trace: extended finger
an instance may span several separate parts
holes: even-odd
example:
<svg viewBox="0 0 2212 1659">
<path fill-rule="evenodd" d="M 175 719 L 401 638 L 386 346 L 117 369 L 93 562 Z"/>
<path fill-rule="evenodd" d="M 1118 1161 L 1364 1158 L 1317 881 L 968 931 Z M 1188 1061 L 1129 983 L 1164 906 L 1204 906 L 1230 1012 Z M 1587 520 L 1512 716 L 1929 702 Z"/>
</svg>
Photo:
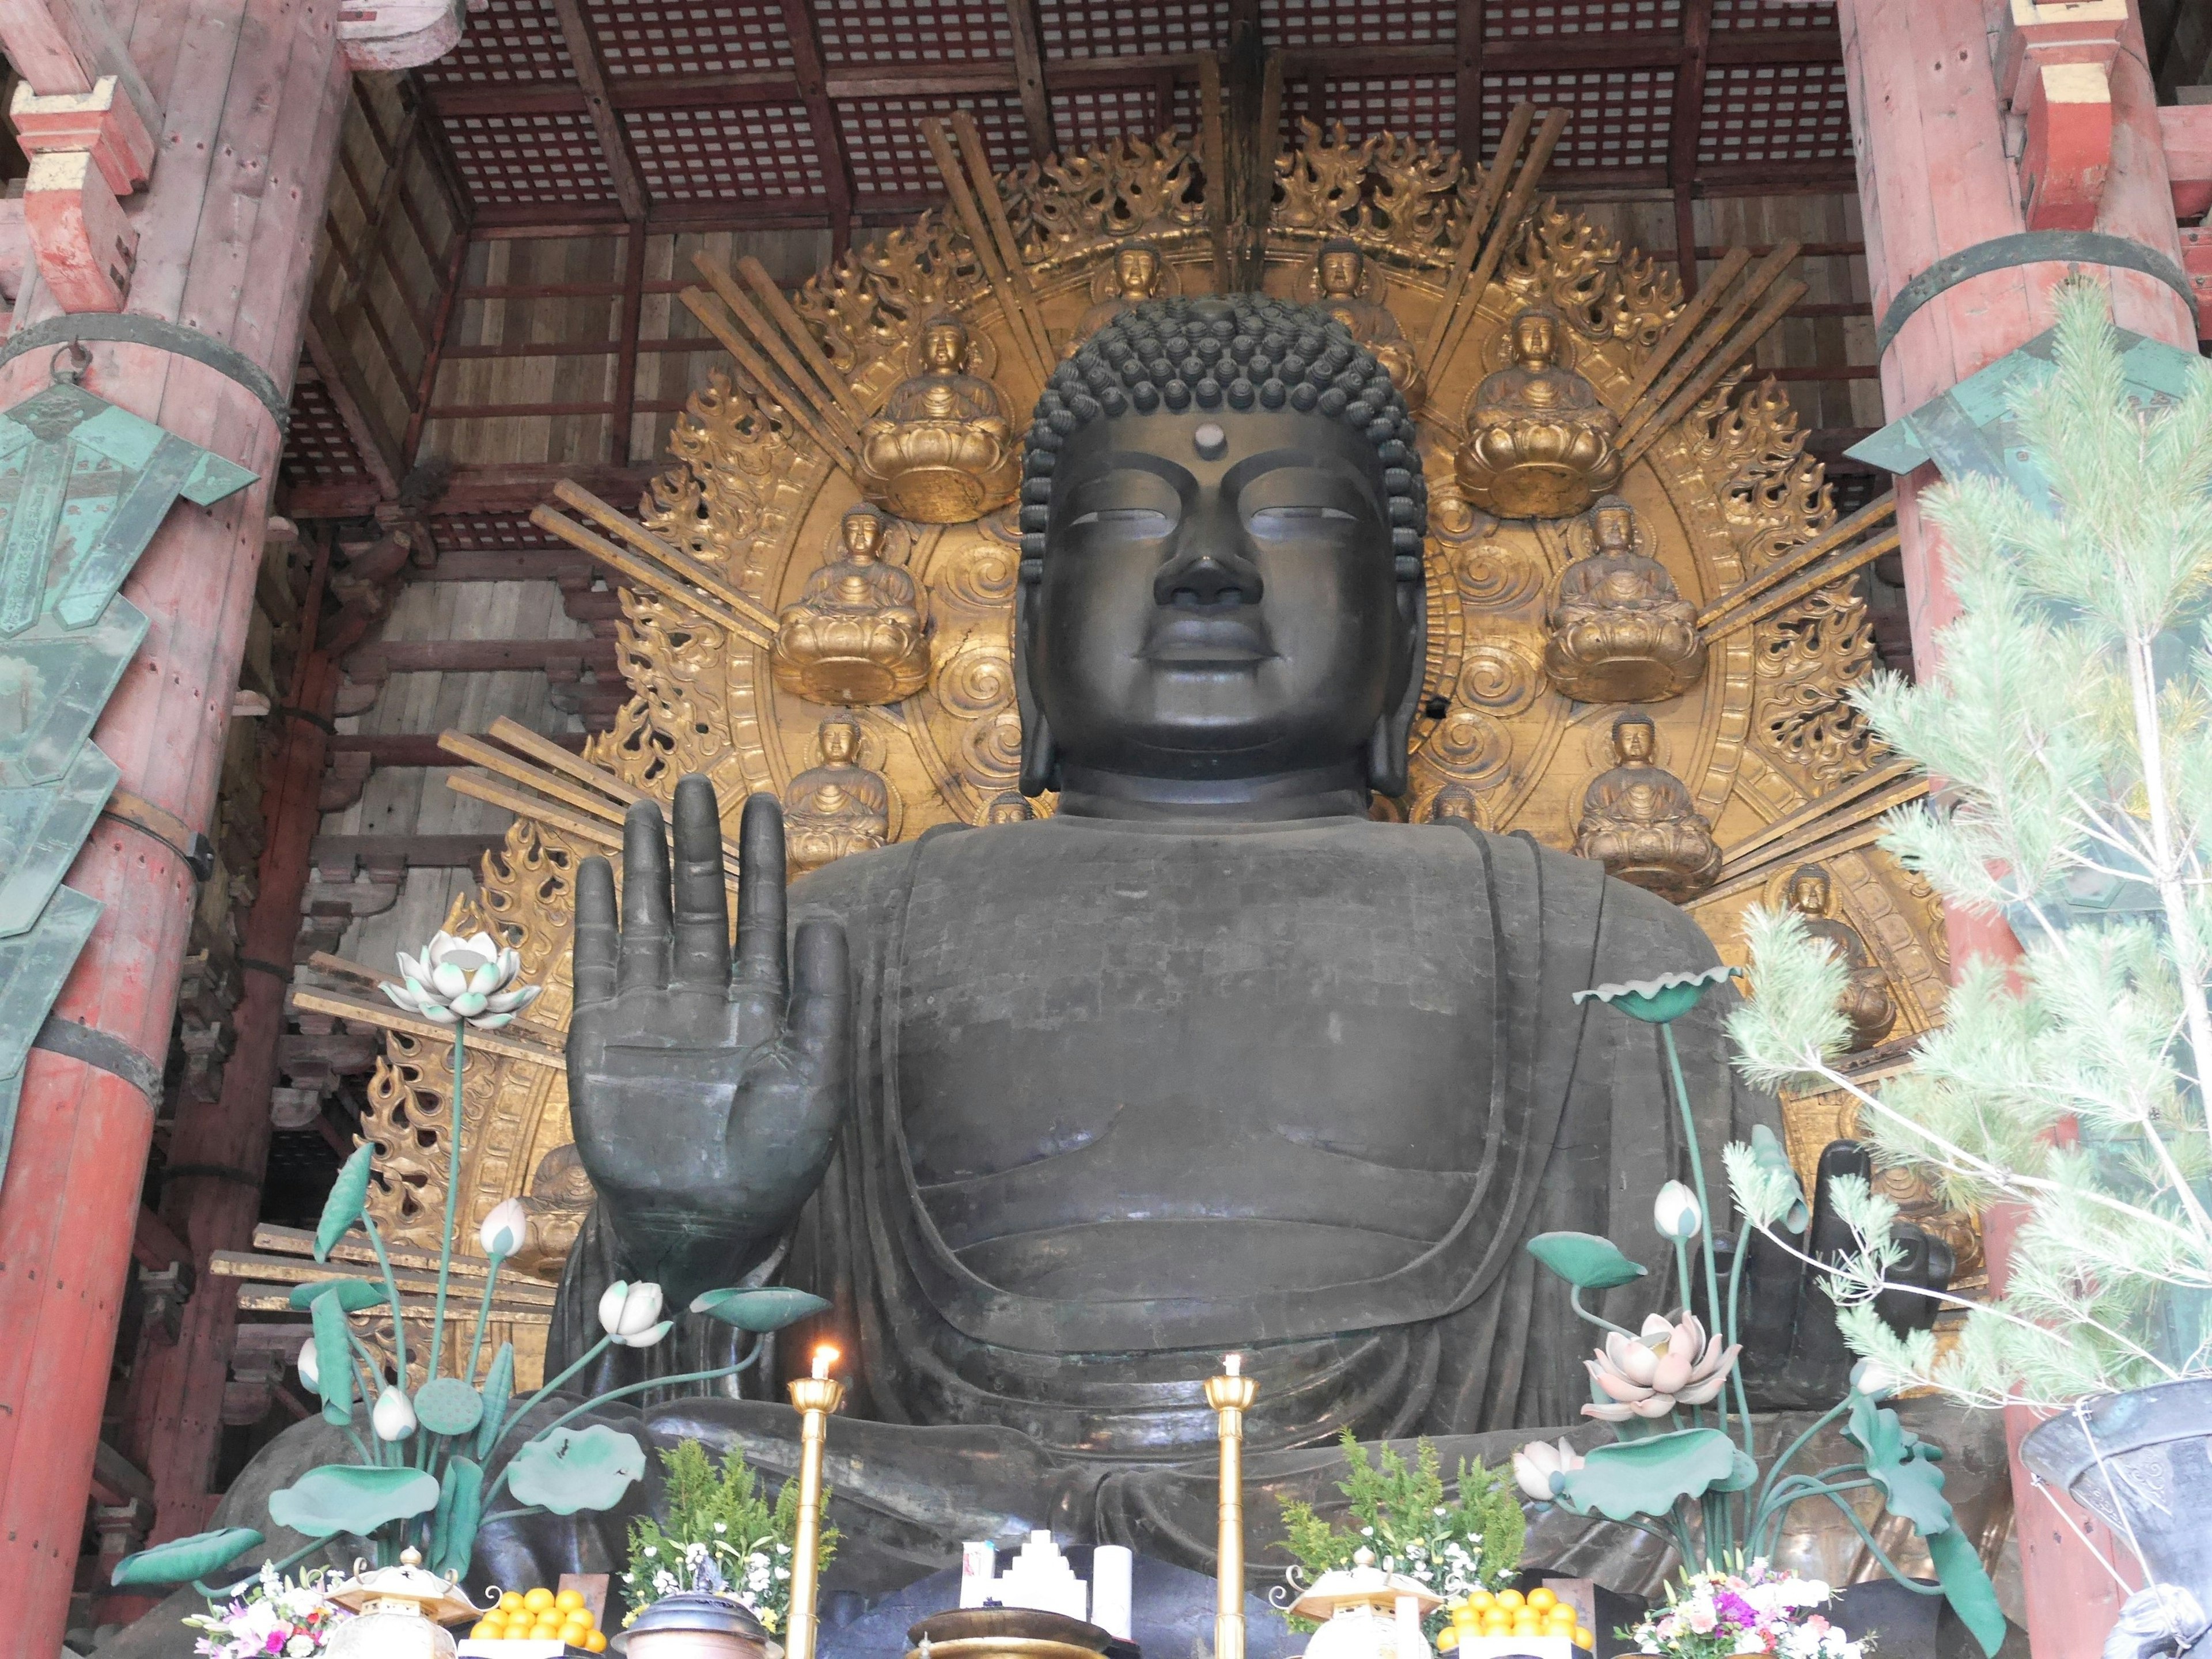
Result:
<svg viewBox="0 0 2212 1659">
<path fill-rule="evenodd" d="M 787 988 L 787 925 L 784 828 L 780 805 L 772 794 L 756 793 L 747 799 L 741 817 L 736 975 L 740 988 L 781 1013 Z"/>
<path fill-rule="evenodd" d="M 573 948 L 573 983 L 576 1007 L 611 1000 L 616 993 L 617 948 L 617 903 L 612 867 L 605 857 L 593 856 L 583 860 L 576 877 L 575 917 Z"/>
<path fill-rule="evenodd" d="M 619 988 L 625 992 L 636 988 L 664 988 L 667 981 L 671 927 L 670 876 L 664 821 L 658 804 L 649 799 L 633 804 L 626 815 L 624 832 L 624 871 L 622 899 L 623 929 L 619 957 Z"/>
<path fill-rule="evenodd" d="M 679 780 L 674 797 L 675 913 L 672 985 L 678 989 L 726 994 L 730 978 L 729 914 L 724 876 L 719 806 L 713 785 L 703 775 L 694 774 Z"/>
<path fill-rule="evenodd" d="M 817 1071 L 843 1057 L 850 1012 L 848 941 L 841 922 L 819 917 L 802 922 L 795 933 L 795 980 L 787 1025 L 787 1038 L 793 1052 Z"/>
</svg>

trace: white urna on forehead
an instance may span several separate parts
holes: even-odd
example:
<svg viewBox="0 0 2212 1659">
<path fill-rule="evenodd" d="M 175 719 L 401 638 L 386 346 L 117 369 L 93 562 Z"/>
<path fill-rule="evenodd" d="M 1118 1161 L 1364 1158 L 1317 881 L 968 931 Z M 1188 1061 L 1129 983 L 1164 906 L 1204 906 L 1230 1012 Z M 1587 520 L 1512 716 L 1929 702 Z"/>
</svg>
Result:
<svg viewBox="0 0 2212 1659">
<path fill-rule="evenodd" d="M 1027 441 L 1020 520 L 1024 578 L 1041 573 L 1057 455 L 1066 439 L 1095 420 L 1159 412 L 1220 411 L 1220 419 L 1203 422 L 1192 437 L 1201 459 L 1218 459 L 1239 412 L 1314 414 L 1352 426 L 1372 447 L 1379 464 L 1394 553 L 1405 576 L 1418 580 L 1426 522 L 1426 487 L 1418 453 L 1415 426 L 1390 375 L 1327 308 L 1251 295 L 1141 301 L 1113 319 L 1054 372 L 1038 399 Z"/>
</svg>

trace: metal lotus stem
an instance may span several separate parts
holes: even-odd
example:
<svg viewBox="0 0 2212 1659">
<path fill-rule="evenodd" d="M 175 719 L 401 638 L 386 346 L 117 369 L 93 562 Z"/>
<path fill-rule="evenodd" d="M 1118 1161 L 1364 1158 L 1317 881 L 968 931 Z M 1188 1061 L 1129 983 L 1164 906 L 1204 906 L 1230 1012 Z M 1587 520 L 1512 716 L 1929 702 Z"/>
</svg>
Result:
<svg viewBox="0 0 2212 1659">
<path fill-rule="evenodd" d="M 1256 1394 L 1256 1381 L 1241 1375 L 1241 1355 L 1225 1356 L 1224 1374 L 1206 1379 L 1204 1392 L 1208 1406 L 1217 1412 L 1220 1459 L 1218 1554 L 1218 1607 L 1215 1623 L 1214 1659 L 1244 1659 L 1246 1646 L 1244 1568 L 1242 1487 L 1242 1450 L 1244 1413 L 1250 1408 Z"/>
<path fill-rule="evenodd" d="M 792 1589 L 786 1638 L 787 1659 L 815 1659 L 817 1631 L 818 1564 L 824 1447 L 828 1417 L 842 1405 L 843 1385 L 826 1373 L 837 1356 L 835 1349 L 817 1349 L 811 1376 L 795 1379 L 788 1385 L 791 1401 L 802 1416 L 799 1492 L 792 1571 Z"/>
</svg>

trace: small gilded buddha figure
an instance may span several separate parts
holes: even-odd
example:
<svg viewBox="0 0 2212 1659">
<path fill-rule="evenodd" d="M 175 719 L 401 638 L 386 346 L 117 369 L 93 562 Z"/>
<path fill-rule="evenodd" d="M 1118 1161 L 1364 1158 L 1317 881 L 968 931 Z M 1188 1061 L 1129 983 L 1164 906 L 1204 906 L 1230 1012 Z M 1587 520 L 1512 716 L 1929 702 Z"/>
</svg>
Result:
<svg viewBox="0 0 2212 1659">
<path fill-rule="evenodd" d="M 988 827 L 1028 823 L 1035 820 L 1036 815 L 1028 800 L 1017 790 L 1009 790 L 994 796 L 987 805 L 983 822 Z"/>
<path fill-rule="evenodd" d="M 968 523 L 1012 500 L 1018 486 L 1022 460 L 1000 392 L 991 382 L 969 372 L 970 343 L 967 327 L 955 318 L 939 317 L 925 325 L 921 344 L 921 372 L 895 386 L 881 413 L 862 427 L 860 484 L 864 495 L 896 516 L 921 523 Z"/>
<path fill-rule="evenodd" d="M 1376 356 L 1407 401 L 1409 414 L 1419 415 L 1426 385 L 1419 370 L 1416 356 L 1389 307 L 1359 295 L 1365 276 L 1364 255 L 1356 243 L 1346 238 L 1333 238 L 1325 242 L 1316 257 L 1315 276 L 1318 303 L 1346 327 L 1356 341 Z"/>
<path fill-rule="evenodd" d="M 1632 508 L 1619 496 L 1607 495 L 1570 528 L 1570 544 L 1578 556 L 1565 568 L 1545 621 L 1549 635 L 1544 656 L 1546 673 L 1560 694 L 1583 702 L 1651 702 L 1678 696 L 1697 683 L 1706 653 L 1695 625 L 1696 608 L 1682 599 L 1672 578 L 1649 550 L 1646 538 Z"/>
<path fill-rule="evenodd" d="M 1438 790 L 1430 804 L 1426 817 L 1428 823 L 1459 822 L 1474 829 L 1483 828 L 1478 799 L 1474 791 L 1463 784 L 1448 783 Z"/>
<path fill-rule="evenodd" d="M 1160 289 L 1164 265 L 1157 246 L 1146 240 L 1131 240 L 1121 244 L 1115 252 L 1114 269 L 1115 293 L 1091 307 L 1081 317 L 1062 356 L 1070 357 L 1101 330 L 1140 301 L 1156 295 Z"/>
<path fill-rule="evenodd" d="M 914 694 L 927 681 L 929 653 L 922 602 L 912 575 L 883 557 L 888 526 L 882 511 L 864 502 L 844 514 L 839 553 L 811 574 L 801 598 L 781 611 L 772 660 L 775 679 L 785 689 L 818 702 L 857 706 L 892 703 Z"/>
<path fill-rule="evenodd" d="M 1471 505 L 1504 519 L 1556 519 L 1581 514 L 1619 477 L 1622 463 L 1612 439 L 1619 423 L 1584 376 L 1560 364 L 1560 322 L 1555 313 L 1540 307 L 1520 312 L 1511 328 L 1512 364 L 1482 380 L 1467 410 L 1467 438 L 1457 453 L 1455 469 L 1462 493 Z"/>
<path fill-rule="evenodd" d="M 848 714 L 836 714 L 822 722 L 816 737 L 822 763 L 800 773 L 783 792 L 787 866 L 794 875 L 813 870 L 850 854 L 884 847 L 888 838 L 890 797 L 887 781 L 860 763 L 861 730 L 859 720 Z"/>
<path fill-rule="evenodd" d="M 1829 943 L 1849 974 L 1837 1007 L 1850 1024 L 1851 1050 L 1863 1049 L 1881 1042 L 1893 1026 L 1897 1012 L 1882 969 L 1874 963 L 1857 929 L 1831 914 L 1832 884 L 1828 872 L 1820 864 L 1808 864 L 1798 868 L 1790 878 L 1788 896 L 1790 908 L 1799 914 L 1812 938 Z"/>
<path fill-rule="evenodd" d="M 1723 859 L 1706 818 L 1698 811 L 1685 783 L 1656 763 L 1656 728 L 1648 716 L 1632 712 L 1618 717 L 1612 726 L 1612 744 L 1617 763 L 1594 780 L 1585 793 L 1574 849 L 1578 855 L 1602 863 L 1609 873 L 1680 904 L 1712 884 Z"/>
</svg>

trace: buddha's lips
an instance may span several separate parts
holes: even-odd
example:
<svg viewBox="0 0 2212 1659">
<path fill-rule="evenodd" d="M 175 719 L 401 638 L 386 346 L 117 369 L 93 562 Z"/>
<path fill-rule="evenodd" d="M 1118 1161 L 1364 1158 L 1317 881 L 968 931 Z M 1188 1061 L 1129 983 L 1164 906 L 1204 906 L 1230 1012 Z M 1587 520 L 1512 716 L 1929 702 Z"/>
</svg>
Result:
<svg viewBox="0 0 2212 1659">
<path fill-rule="evenodd" d="M 1139 657 L 1148 662 L 1181 666 L 1246 666 L 1276 656 L 1262 622 L 1238 608 L 1214 614 L 1182 611 L 1164 613 L 1154 622 Z"/>
</svg>

